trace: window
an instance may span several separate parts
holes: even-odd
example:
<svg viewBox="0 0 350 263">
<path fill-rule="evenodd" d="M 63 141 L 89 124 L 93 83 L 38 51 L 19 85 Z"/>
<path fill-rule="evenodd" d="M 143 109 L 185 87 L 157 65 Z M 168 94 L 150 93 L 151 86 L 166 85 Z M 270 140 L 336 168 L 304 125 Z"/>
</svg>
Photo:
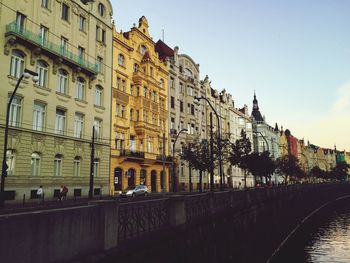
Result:
<svg viewBox="0 0 350 263">
<path fill-rule="evenodd" d="M 43 131 L 44 128 L 45 112 L 46 105 L 43 103 L 35 101 L 34 103 L 33 116 L 33 130 L 42 131 Z"/>
<path fill-rule="evenodd" d="M 147 95 L 147 89 L 148 91 L 147 87 L 144 87 L 144 96 L 146 99 Z"/>
<path fill-rule="evenodd" d="M 124 148 L 124 134 L 122 133 L 116 133 L 115 142 L 117 151 L 118 150 L 123 150 Z"/>
<path fill-rule="evenodd" d="M 134 65 L 134 69 L 133 67 L 134 71 L 134 72 L 138 72 L 139 70 L 139 66 L 136 62 Z"/>
<path fill-rule="evenodd" d="M 162 79 L 160 79 L 160 85 L 161 89 L 164 89 L 164 80 Z"/>
<path fill-rule="evenodd" d="M 13 50 L 11 55 L 10 74 L 12 76 L 16 78 L 20 78 L 23 73 L 24 67 L 24 55 L 21 51 L 17 50 Z"/>
<path fill-rule="evenodd" d="M 180 82 L 179 84 L 180 88 L 180 93 L 184 93 L 184 90 L 183 83 Z"/>
<path fill-rule="evenodd" d="M 86 32 L 86 18 L 84 16 L 80 15 L 79 18 L 79 31 Z"/>
<path fill-rule="evenodd" d="M 130 121 L 133 121 L 133 109 L 130 109 Z"/>
<path fill-rule="evenodd" d="M 85 80 L 82 78 L 80 76 L 77 80 L 76 85 L 76 99 L 83 100 L 85 99 Z"/>
<path fill-rule="evenodd" d="M 17 29 L 19 32 L 23 32 L 25 26 L 26 16 L 24 14 L 17 12 L 16 17 L 16 21 Z"/>
<path fill-rule="evenodd" d="M 172 77 L 170 77 L 169 86 L 170 88 L 174 88 L 174 78 Z"/>
<path fill-rule="evenodd" d="M 102 106 L 103 96 L 103 88 L 101 86 L 97 85 L 95 89 L 95 105 L 98 106 Z"/>
<path fill-rule="evenodd" d="M 106 34 L 105 30 L 101 29 L 101 42 L 104 43 L 105 43 Z"/>
<path fill-rule="evenodd" d="M 180 112 L 183 112 L 183 101 L 180 101 Z"/>
<path fill-rule="evenodd" d="M 172 95 L 171 98 L 171 108 L 173 108 L 174 110 L 175 106 L 174 98 Z"/>
<path fill-rule="evenodd" d="M 98 56 L 97 59 L 97 69 L 99 73 L 100 71 L 100 74 L 103 70 L 103 58 Z"/>
<path fill-rule="evenodd" d="M 195 113 L 194 105 L 192 103 L 191 105 L 191 114 L 194 115 Z"/>
<path fill-rule="evenodd" d="M 21 118 L 22 98 L 18 96 L 14 96 L 12 101 L 11 103 L 9 117 L 9 125 L 12 126 L 16 127 L 20 127 L 21 119 Z"/>
<path fill-rule="evenodd" d="M 61 54 L 65 55 L 68 49 L 68 39 L 62 36 L 61 39 Z"/>
<path fill-rule="evenodd" d="M 171 117 L 170 129 L 174 129 L 175 127 L 175 118 Z"/>
<path fill-rule="evenodd" d="M 57 92 L 64 94 L 67 94 L 68 88 L 68 75 L 66 71 L 61 69 L 58 72 L 58 81 Z"/>
<path fill-rule="evenodd" d="M 55 155 L 54 164 L 54 176 L 61 176 L 62 174 L 62 155 L 58 154 Z"/>
<path fill-rule="evenodd" d="M 94 177 L 98 177 L 99 175 L 99 159 L 95 159 L 94 161 L 94 165 L 93 169 Z"/>
<path fill-rule="evenodd" d="M 98 13 L 101 14 L 99 15 L 103 17 L 105 14 L 105 8 L 103 4 L 101 3 L 99 3 L 98 6 Z"/>
<path fill-rule="evenodd" d="M 48 9 L 49 7 L 49 0 L 42 0 L 42 2 L 41 6 Z"/>
<path fill-rule="evenodd" d="M 74 175 L 75 177 L 79 177 L 80 176 L 81 164 L 81 157 L 77 156 L 74 159 Z"/>
<path fill-rule="evenodd" d="M 31 159 L 31 175 L 34 176 L 38 176 L 40 172 L 40 157 L 39 153 L 35 152 L 33 154 L 32 152 Z"/>
<path fill-rule="evenodd" d="M 132 91 L 134 91 L 134 87 L 133 84 L 130 84 L 130 93 L 132 96 L 134 92 Z"/>
<path fill-rule="evenodd" d="M 60 109 L 56 109 L 56 113 L 55 128 L 55 133 L 63 135 L 65 130 L 65 126 L 66 112 L 64 110 Z"/>
<path fill-rule="evenodd" d="M 130 136 L 130 151 L 136 151 L 136 145 L 135 136 L 131 135 Z"/>
<path fill-rule="evenodd" d="M 80 113 L 75 113 L 74 124 L 74 137 L 78 138 L 82 138 L 83 137 L 84 121 L 84 115 Z"/>
<path fill-rule="evenodd" d="M 125 57 L 121 54 L 119 54 L 118 57 L 118 65 L 124 67 L 125 67 Z"/>
<path fill-rule="evenodd" d="M 122 87 L 121 89 L 124 93 L 125 91 L 126 85 L 126 81 L 124 80 L 122 80 Z"/>
<path fill-rule="evenodd" d="M 40 40 L 41 44 L 45 46 L 47 44 L 48 36 L 48 30 L 49 32 L 48 28 L 42 25 L 40 27 Z"/>
<path fill-rule="evenodd" d="M 62 9 L 61 18 L 66 21 L 69 21 L 69 6 L 65 5 L 67 4 L 62 3 Z"/>
<path fill-rule="evenodd" d="M 189 103 L 188 102 L 187 113 L 190 114 L 191 110 L 191 104 Z"/>
<path fill-rule="evenodd" d="M 105 29 L 104 31 L 100 26 L 96 26 L 96 40 L 100 42 L 105 43 L 105 39 L 106 35 Z"/>
<path fill-rule="evenodd" d="M 9 149 L 8 151 L 7 149 L 6 156 L 6 163 L 8 168 L 7 169 L 7 175 L 9 176 L 14 175 L 15 161 L 16 153 L 15 155 L 15 150 L 11 149 Z"/>
<path fill-rule="evenodd" d="M 46 63 L 47 62 L 41 61 L 43 60 L 38 60 L 37 62 L 36 71 L 38 74 L 38 80 L 37 85 L 43 87 L 47 87 L 48 85 L 48 67 Z"/>
<path fill-rule="evenodd" d="M 147 49 L 144 45 L 140 45 L 139 52 L 143 55 L 146 53 Z"/>
<path fill-rule="evenodd" d="M 78 47 L 78 58 L 79 60 L 83 60 L 85 56 L 85 49 L 83 47 L 79 46 Z"/>
<path fill-rule="evenodd" d="M 188 86 L 187 89 L 187 95 L 188 95 L 192 96 L 193 94 L 193 87 L 192 86 Z"/>
<path fill-rule="evenodd" d="M 100 140 L 102 135 L 102 120 L 97 118 L 94 119 L 94 124 L 95 136 L 96 140 Z"/>
</svg>

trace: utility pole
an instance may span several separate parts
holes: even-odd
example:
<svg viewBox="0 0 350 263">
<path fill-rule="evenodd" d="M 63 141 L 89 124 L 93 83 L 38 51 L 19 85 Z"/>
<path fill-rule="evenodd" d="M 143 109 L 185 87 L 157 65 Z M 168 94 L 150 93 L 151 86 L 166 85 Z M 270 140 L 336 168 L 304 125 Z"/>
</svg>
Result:
<svg viewBox="0 0 350 263">
<path fill-rule="evenodd" d="M 210 163 L 211 161 L 210 168 L 210 191 L 213 192 L 214 190 L 214 156 L 213 149 L 214 151 L 213 138 L 213 129 L 212 116 L 212 112 L 210 112 Z"/>
<path fill-rule="evenodd" d="M 92 135 L 91 150 L 91 154 L 90 171 L 90 178 L 89 191 L 89 195 L 88 197 L 90 201 L 93 197 L 93 193 L 94 175 L 94 159 L 95 141 L 95 128 L 93 125 Z"/>
<path fill-rule="evenodd" d="M 165 134 L 163 131 L 163 140 L 162 138 L 163 144 L 162 164 L 163 164 L 162 170 L 163 176 L 161 178 L 162 181 L 161 184 L 163 187 L 162 186 L 162 190 L 164 193 L 166 189 L 165 188 L 165 152 L 166 154 L 165 149 Z"/>
</svg>

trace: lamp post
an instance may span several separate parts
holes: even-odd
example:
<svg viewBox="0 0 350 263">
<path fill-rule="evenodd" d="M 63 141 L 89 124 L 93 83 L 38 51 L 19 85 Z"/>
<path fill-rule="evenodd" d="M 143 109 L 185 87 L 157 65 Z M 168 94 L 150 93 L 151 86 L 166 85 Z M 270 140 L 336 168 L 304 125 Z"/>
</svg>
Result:
<svg viewBox="0 0 350 263">
<path fill-rule="evenodd" d="M 8 167 L 6 161 L 7 154 L 8 132 L 9 125 L 10 109 L 12 101 L 20 84 L 23 79 L 24 78 L 29 79 L 32 75 L 34 83 L 38 81 L 38 73 L 34 72 L 25 68 L 23 73 L 18 80 L 14 90 L 13 91 L 11 95 L 7 105 L 6 118 L 4 134 L 4 147 L 3 152 L 2 169 L 1 178 L 0 199 L 0 207 L 3 207 L 5 203 L 5 178 L 7 175 L 7 171 Z"/>
<path fill-rule="evenodd" d="M 267 151 L 270 152 L 269 149 L 269 145 L 267 140 L 265 136 L 259 131 L 253 131 L 253 133 L 257 133 L 255 134 L 259 133 L 265 141 L 267 146 Z"/>
<path fill-rule="evenodd" d="M 206 100 L 209 105 L 215 114 L 217 119 L 217 145 L 218 149 L 219 165 L 220 187 L 220 190 L 223 190 L 223 181 L 222 166 L 222 162 L 221 145 L 220 126 L 220 120 L 218 115 L 215 109 L 207 98 L 202 96 L 194 96 L 194 100 L 195 99 L 199 101 L 202 99 Z"/>
<path fill-rule="evenodd" d="M 177 140 L 179 136 L 182 132 L 186 132 L 189 130 L 185 129 L 181 129 L 177 135 L 176 134 L 175 141 L 173 143 L 172 161 L 172 182 L 173 192 L 177 192 L 176 173 L 175 168 L 175 145 Z"/>
</svg>

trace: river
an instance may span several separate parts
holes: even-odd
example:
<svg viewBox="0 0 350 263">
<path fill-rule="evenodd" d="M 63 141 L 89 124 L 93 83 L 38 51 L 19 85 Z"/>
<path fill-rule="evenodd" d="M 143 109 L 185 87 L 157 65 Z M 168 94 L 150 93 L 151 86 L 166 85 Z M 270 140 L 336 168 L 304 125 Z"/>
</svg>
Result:
<svg viewBox="0 0 350 263">
<path fill-rule="evenodd" d="M 293 262 L 297 263 L 301 262 L 314 263 L 350 263 L 350 199 L 348 198 L 334 204 L 330 205 L 316 214 L 302 227 L 292 237 L 282 248 L 272 261 L 273 262 Z"/>
</svg>

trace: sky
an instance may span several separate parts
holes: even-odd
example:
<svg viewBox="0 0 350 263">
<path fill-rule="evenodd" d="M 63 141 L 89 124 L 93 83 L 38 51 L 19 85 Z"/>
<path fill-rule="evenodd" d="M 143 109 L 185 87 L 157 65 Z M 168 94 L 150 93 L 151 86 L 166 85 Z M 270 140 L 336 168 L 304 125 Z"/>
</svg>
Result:
<svg viewBox="0 0 350 263">
<path fill-rule="evenodd" d="M 161 38 L 164 29 L 164 41 L 171 47 L 179 46 L 179 53 L 187 54 L 200 64 L 201 79 L 208 75 L 214 88 L 220 91 L 225 89 L 233 96 L 236 108 L 247 104 L 251 113 L 253 96 L 255 90 L 261 112 L 272 127 L 277 124 L 284 129 L 289 129 L 294 136 L 321 147 L 342 150 L 350 151 L 350 0 L 227 0 L 179 0 L 175 1 L 163 0 L 111 0 L 114 11 L 113 17 L 117 31 L 129 31 L 134 23 L 138 24 L 138 19 L 144 15 L 148 20 L 150 34 L 155 42 Z"/>
</svg>

